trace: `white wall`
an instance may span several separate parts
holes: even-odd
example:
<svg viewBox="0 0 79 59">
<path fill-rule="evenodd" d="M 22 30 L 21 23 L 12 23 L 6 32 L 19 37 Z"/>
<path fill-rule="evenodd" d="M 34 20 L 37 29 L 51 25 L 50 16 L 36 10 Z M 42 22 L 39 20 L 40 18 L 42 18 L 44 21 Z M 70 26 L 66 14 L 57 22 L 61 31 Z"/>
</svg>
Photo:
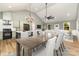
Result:
<svg viewBox="0 0 79 59">
<path fill-rule="evenodd" d="M 19 20 L 20 22 L 20 30 L 23 31 L 23 25 L 24 23 L 28 24 L 28 23 L 25 17 L 29 15 L 29 12 L 25 11 L 20 11 L 16 12 L 12 12 L 12 18 L 14 25 L 14 27 L 19 27 Z M 36 27 L 37 23 L 38 24 L 42 25 L 43 24 L 41 20 L 36 16 L 33 14 L 32 15 L 34 19 L 33 24 L 35 24 L 35 29 Z"/>
<path fill-rule="evenodd" d="M 77 25 L 77 30 L 79 30 L 79 5 L 78 3 L 78 7 L 77 14 L 78 12 L 77 16 L 78 14 L 77 19 L 77 23 L 76 21 Z"/>
<path fill-rule="evenodd" d="M 64 28 L 63 29 L 63 24 L 65 21 L 59 21 L 61 22 L 57 22 L 47 23 L 51 25 L 51 29 L 54 29 L 54 24 L 59 24 L 59 29 L 63 30 Z M 70 28 L 74 30 L 76 29 L 76 20 L 71 20 L 73 21 L 70 20 L 66 22 L 68 22 L 70 23 Z"/>
<path fill-rule="evenodd" d="M 3 12 L 3 19 L 6 20 L 12 20 L 12 16 L 11 12 Z"/>
<path fill-rule="evenodd" d="M 19 24 L 20 26 L 20 31 L 23 31 L 23 24 L 29 24 L 26 19 L 26 18 L 29 14 L 29 12 L 27 11 L 15 11 L 11 12 L 12 11 L 8 12 L 1 12 L 0 14 L 1 14 L 0 18 L 2 19 L 0 20 L 6 20 L 4 19 L 8 20 L 12 20 L 13 22 L 13 27 L 16 28 L 16 26 L 19 31 Z M 39 15 L 37 15 L 34 13 L 32 13 L 33 20 L 33 24 L 32 27 L 33 25 L 32 29 L 34 26 L 36 30 L 36 26 L 37 24 L 42 25 L 43 23 L 38 16 Z"/>
</svg>

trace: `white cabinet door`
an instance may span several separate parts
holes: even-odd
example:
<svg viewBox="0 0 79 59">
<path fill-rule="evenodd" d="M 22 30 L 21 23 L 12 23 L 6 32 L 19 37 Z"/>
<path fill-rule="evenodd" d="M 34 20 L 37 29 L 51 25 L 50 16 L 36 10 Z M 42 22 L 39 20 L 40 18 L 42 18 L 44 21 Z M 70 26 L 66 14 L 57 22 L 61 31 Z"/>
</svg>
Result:
<svg viewBox="0 0 79 59">
<path fill-rule="evenodd" d="M 6 20 L 11 20 L 12 18 L 12 14 L 9 12 L 3 12 L 3 19 Z"/>
</svg>

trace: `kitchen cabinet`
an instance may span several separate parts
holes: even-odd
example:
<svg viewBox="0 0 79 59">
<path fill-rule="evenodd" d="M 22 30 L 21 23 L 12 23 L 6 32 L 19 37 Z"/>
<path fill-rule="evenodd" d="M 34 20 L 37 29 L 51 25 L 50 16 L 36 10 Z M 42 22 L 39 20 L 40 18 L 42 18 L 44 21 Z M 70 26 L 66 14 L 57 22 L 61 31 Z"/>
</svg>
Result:
<svg viewBox="0 0 79 59">
<path fill-rule="evenodd" d="M 11 12 L 3 12 L 3 19 L 6 20 L 12 20 L 12 16 Z"/>
</svg>

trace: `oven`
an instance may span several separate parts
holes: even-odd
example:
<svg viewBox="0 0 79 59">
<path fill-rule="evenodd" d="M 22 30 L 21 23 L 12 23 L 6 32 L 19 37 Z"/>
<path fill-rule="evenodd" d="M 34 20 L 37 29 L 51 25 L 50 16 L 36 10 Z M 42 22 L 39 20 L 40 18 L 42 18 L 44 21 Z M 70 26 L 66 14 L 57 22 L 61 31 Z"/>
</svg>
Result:
<svg viewBox="0 0 79 59">
<path fill-rule="evenodd" d="M 3 40 L 7 39 L 11 39 L 12 37 L 12 30 L 10 29 L 3 29 Z"/>
</svg>

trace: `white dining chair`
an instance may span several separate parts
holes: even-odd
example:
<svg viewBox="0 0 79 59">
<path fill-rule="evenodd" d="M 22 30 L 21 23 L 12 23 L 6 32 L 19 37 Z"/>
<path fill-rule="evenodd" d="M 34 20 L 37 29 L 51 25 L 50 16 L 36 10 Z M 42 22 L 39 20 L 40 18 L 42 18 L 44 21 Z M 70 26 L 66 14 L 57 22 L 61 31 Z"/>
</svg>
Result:
<svg viewBox="0 0 79 59">
<path fill-rule="evenodd" d="M 78 41 L 78 31 L 76 30 L 72 30 L 72 35 L 73 41 Z"/>
<path fill-rule="evenodd" d="M 43 47 L 41 47 L 36 51 L 31 54 L 34 56 L 53 56 L 54 54 L 52 53 L 54 53 L 53 49 L 54 51 L 55 41 L 57 37 L 54 37 L 50 39 L 49 38 L 46 44 L 46 48 L 42 46 Z"/>
<path fill-rule="evenodd" d="M 54 54 L 55 55 L 57 55 L 58 57 L 60 51 L 61 56 L 62 54 L 61 48 L 60 45 L 61 47 L 61 42 L 63 38 L 63 33 L 61 31 L 58 35 L 58 37 L 55 43 Z"/>
<path fill-rule="evenodd" d="M 63 53 L 65 48 L 64 41 L 64 32 L 62 32 L 62 37 L 60 45 L 60 47 L 62 51 Z"/>
</svg>

